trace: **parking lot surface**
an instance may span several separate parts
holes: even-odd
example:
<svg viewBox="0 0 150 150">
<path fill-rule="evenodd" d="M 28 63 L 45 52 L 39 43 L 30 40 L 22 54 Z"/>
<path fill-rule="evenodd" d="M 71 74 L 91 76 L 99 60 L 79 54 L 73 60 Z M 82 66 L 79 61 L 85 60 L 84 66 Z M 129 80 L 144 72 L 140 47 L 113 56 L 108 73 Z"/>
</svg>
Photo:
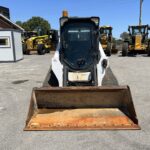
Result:
<svg viewBox="0 0 150 150">
<path fill-rule="evenodd" d="M 117 55 L 113 55 L 110 59 L 110 66 L 112 71 L 116 77 L 120 85 L 129 85 L 131 89 L 133 99 L 139 122 L 142 129 L 134 131 L 132 130 L 128 131 L 45 131 L 31 132 L 23 131 L 24 126 L 28 111 L 32 88 L 41 86 L 48 71 L 50 66 L 51 55 L 47 54 L 42 56 L 36 55 L 29 55 L 24 56 L 24 60 L 20 61 L 16 63 L 1 63 L 0 66 L 0 150 L 59 150 L 100 150 L 105 150 L 109 149 L 114 150 L 139 150 L 137 149 L 150 150 L 150 82 L 150 58 L 142 56 L 132 57 L 118 57 Z"/>
</svg>

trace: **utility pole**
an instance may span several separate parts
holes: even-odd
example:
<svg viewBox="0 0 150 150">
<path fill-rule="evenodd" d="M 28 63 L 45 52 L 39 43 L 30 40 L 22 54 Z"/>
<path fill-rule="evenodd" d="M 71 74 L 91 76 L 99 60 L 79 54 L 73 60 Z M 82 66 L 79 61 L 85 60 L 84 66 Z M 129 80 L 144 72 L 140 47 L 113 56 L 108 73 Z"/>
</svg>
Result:
<svg viewBox="0 0 150 150">
<path fill-rule="evenodd" d="M 143 0 L 140 0 L 140 12 L 139 21 L 139 25 L 142 25 L 142 6 Z"/>
</svg>

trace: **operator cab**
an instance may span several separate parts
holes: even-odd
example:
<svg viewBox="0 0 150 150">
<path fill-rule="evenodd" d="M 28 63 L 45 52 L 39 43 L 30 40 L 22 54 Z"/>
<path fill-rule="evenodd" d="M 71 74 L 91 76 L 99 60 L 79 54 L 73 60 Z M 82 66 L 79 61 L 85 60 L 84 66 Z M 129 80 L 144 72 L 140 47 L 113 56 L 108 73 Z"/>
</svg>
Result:
<svg viewBox="0 0 150 150">
<path fill-rule="evenodd" d="M 148 25 L 142 25 L 140 26 L 129 26 L 128 30 L 130 34 L 134 35 L 138 34 L 142 34 L 143 35 L 147 33 L 148 33 Z"/>
<path fill-rule="evenodd" d="M 112 27 L 100 27 L 100 34 L 103 35 L 103 34 L 108 35 L 106 36 L 112 35 Z"/>
<path fill-rule="evenodd" d="M 97 17 L 85 18 L 74 18 L 62 17 L 60 20 L 60 27 L 61 25 L 60 34 L 61 41 L 60 44 L 60 60 L 64 67 L 64 77 L 67 80 L 63 82 L 70 86 L 75 85 L 93 85 L 97 84 L 96 78 L 97 78 L 96 70 L 96 66 L 98 63 L 100 59 L 99 44 L 99 18 Z M 82 76 L 86 75 L 87 74 L 86 80 L 81 77 Z M 74 77 L 77 76 L 79 77 Z M 76 79 L 79 78 L 81 79 Z"/>
<path fill-rule="evenodd" d="M 100 42 L 103 44 L 107 44 L 107 41 L 111 42 L 112 38 L 112 27 L 110 26 L 102 26 L 102 28 L 101 26 L 99 30 L 100 34 Z"/>
<path fill-rule="evenodd" d="M 148 39 L 148 25 L 142 25 L 140 26 L 129 26 L 128 28 L 129 34 L 132 38 L 133 42 L 134 41 L 136 36 L 139 35 L 140 36 L 141 35 L 142 40 L 144 43 L 145 39 Z"/>
</svg>

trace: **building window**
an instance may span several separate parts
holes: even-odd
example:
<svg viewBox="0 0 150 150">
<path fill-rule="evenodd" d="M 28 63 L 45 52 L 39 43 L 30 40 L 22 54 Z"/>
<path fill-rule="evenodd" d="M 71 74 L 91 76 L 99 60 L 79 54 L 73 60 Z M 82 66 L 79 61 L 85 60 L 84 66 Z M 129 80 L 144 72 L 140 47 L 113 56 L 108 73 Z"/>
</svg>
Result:
<svg viewBox="0 0 150 150">
<path fill-rule="evenodd" d="M 10 38 L 8 37 L 0 37 L 0 48 L 6 48 L 10 47 Z"/>
</svg>

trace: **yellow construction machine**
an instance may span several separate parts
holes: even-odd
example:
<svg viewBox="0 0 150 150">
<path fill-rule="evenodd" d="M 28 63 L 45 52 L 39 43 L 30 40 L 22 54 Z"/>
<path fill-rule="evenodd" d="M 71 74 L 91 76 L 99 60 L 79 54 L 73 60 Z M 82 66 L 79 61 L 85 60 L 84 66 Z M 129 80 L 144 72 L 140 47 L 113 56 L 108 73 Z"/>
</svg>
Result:
<svg viewBox="0 0 150 150">
<path fill-rule="evenodd" d="M 112 53 L 116 53 L 119 51 L 116 49 L 116 45 L 117 44 L 113 43 L 113 39 L 112 32 L 113 28 L 110 26 L 101 26 L 99 30 L 100 30 L 100 41 L 105 53 L 107 56 L 111 56 Z"/>
<path fill-rule="evenodd" d="M 60 18 L 60 39 L 55 53 L 52 59 L 50 70 L 46 78 L 47 82 L 47 86 L 45 83 L 42 88 L 33 88 L 30 105 L 25 127 L 24 131 L 43 130 L 106 130 L 129 129 L 140 129 L 134 107 L 129 87 L 127 86 L 102 86 L 102 81 L 105 75 L 105 72 L 108 66 L 108 60 L 99 41 L 99 17 L 90 17 L 86 18 L 72 17 L 68 17 L 67 12 L 63 12 L 64 16 Z"/>
<path fill-rule="evenodd" d="M 50 38 L 51 46 L 50 50 L 53 51 L 55 51 L 58 43 L 59 38 L 58 34 L 58 30 L 52 29 L 48 32 L 48 34 Z"/>
<path fill-rule="evenodd" d="M 23 43 L 23 53 L 26 54 L 30 54 L 31 51 L 37 51 L 39 55 L 44 55 L 42 54 L 48 53 L 50 52 L 51 44 L 51 42 L 49 38 L 49 35 L 37 36 L 39 35 L 33 34 L 30 36 L 29 36 L 26 38 L 25 39 Z"/>
<path fill-rule="evenodd" d="M 147 53 L 148 56 L 150 56 L 150 40 L 148 38 L 148 34 L 149 26 L 147 25 L 140 25 L 136 26 L 130 26 L 128 27 L 129 37 L 125 39 L 123 44 L 122 51 L 122 56 L 126 56 L 129 54 L 127 53 L 132 53 L 134 55 L 140 53 Z"/>
</svg>

